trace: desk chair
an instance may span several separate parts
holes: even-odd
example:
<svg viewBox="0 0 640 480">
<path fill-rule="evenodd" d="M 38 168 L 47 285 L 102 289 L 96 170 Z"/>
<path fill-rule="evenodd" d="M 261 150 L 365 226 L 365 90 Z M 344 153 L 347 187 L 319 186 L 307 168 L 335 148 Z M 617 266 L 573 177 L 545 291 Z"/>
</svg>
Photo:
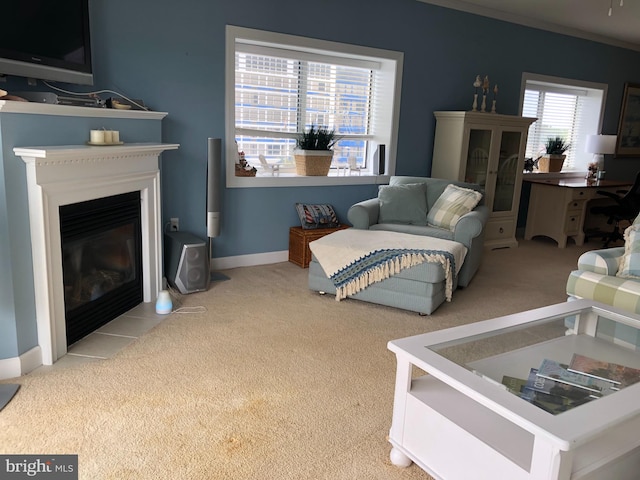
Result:
<svg viewBox="0 0 640 480">
<path fill-rule="evenodd" d="M 605 191 L 597 191 L 598 194 L 608 197 L 616 202 L 612 205 L 591 207 L 590 212 L 593 214 L 599 214 L 608 216 L 607 224 L 614 224 L 614 230 L 602 237 L 605 242 L 602 248 L 608 248 L 609 244 L 618 240 L 623 240 L 624 236 L 620 229 L 620 221 L 627 221 L 631 224 L 640 212 L 640 172 L 637 173 L 633 186 L 628 190 L 621 190 L 616 193 Z"/>
</svg>

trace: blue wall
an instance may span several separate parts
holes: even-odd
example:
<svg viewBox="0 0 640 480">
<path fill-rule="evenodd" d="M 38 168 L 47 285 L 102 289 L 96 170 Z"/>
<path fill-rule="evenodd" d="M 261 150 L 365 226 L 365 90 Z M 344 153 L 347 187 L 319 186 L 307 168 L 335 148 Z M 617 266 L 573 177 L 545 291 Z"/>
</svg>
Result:
<svg viewBox="0 0 640 480">
<path fill-rule="evenodd" d="M 615 134 L 624 81 L 640 81 L 640 53 L 447 9 L 412 0 L 324 0 L 316 4 L 318 9 L 330 13 L 325 21 L 319 21 L 316 13 L 297 0 L 273 0 L 266 2 L 251 0 L 183 0 L 178 4 L 171 0 L 95 0 L 91 1 L 96 87 L 115 89 L 135 98 L 141 98 L 154 109 L 170 112 L 164 123 L 164 141 L 182 144 L 178 151 L 163 154 L 163 218 L 180 217 L 180 228 L 205 237 L 205 183 L 207 137 L 224 137 L 224 82 L 225 26 L 229 24 L 400 51 L 405 55 L 397 166 L 397 174 L 429 175 L 435 124 L 433 110 L 469 110 L 476 74 L 487 75 L 499 85 L 498 112 L 517 115 L 522 71 L 607 83 L 610 89 L 602 132 Z M 298 224 L 294 202 L 332 202 L 343 220 L 351 203 L 377 194 L 375 185 L 301 188 L 226 189 L 223 198 L 222 235 L 214 240 L 214 257 L 223 257 L 288 249 L 288 227 Z M 638 162 L 625 160 L 607 168 L 609 178 L 628 174 L 638 168 Z"/>
<path fill-rule="evenodd" d="M 181 0 L 90 0 L 96 89 L 111 89 L 142 100 L 153 109 L 170 113 L 161 124 L 163 141 L 182 145 L 179 150 L 165 153 L 162 160 L 164 220 L 179 216 L 181 229 L 205 236 L 205 184 L 207 137 L 224 137 L 224 84 L 225 26 L 229 24 L 405 52 L 397 166 L 397 175 L 430 175 L 435 122 L 433 110 L 468 110 L 472 101 L 474 76 L 489 74 L 491 82 L 499 85 L 498 112 L 517 115 L 522 71 L 604 83 L 610 85 L 602 133 L 616 133 L 624 82 L 640 82 L 640 53 L 425 4 L 416 0 L 323 0 L 314 4 L 318 10 L 329 13 L 323 22 L 317 13 L 299 0 Z M 219 257 L 287 250 L 289 227 L 298 223 L 294 202 L 332 203 L 343 220 L 351 203 L 376 195 L 375 185 L 331 187 L 224 189 L 221 237 L 214 239 L 214 256 Z M 0 289 L 0 359 L 19 355 L 35 344 L 33 324 L 14 321 L 15 315 L 33 317 L 33 306 L 23 305 L 19 290 L 30 277 L 30 256 L 17 268 L 10 252 L 20 241 L 22 213 L 6 209 L 6 196 L 23 197 L 24 185 L 7 185 L 3 177 L 9 172 L 0 169 L 0 268 L 14 272 L 11 288 Z M 606 164 L 608 178 L 630 179 L 640 167 L 640 159 L 614 159 Z M 77 132 L 88 130 L 86 124 L 76 130 L 54 125 L 51 131 L 58 134 L 43 143 L 82 143 Z M 11 78 L 2 87 L 10 91 L 27 89 L 26 80 Z M 137 140 L 124 124 L 118 128 L 126 141 Z M 1 134 L 4 140 L 12 123 L 4 122 Z M 16 144 L 32 143 L 26 133 Z"/>
</svg>

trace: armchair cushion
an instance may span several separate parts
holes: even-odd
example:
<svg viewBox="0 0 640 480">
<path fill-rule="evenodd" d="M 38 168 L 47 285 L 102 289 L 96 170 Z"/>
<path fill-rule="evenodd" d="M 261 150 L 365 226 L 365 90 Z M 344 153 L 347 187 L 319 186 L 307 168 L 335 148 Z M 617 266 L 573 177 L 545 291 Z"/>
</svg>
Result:
<svg viewBox="0 0 640 480">
<path fill-rule="evenodd" d="M 452 231 L 462 216 L 473 210 L 478 204 L 483 195 L 478 191 L 457 186 L 453 184 L 449 184 L 429 211 L 427 217 L 427 224 Z"/>
<path fill-rule="evenodd" d="M 380 207 L 378 223 L 395 223 L 415 225 L 427 225 L 426 185 L 423 183 L 415 183 L 395 186 L 383 185 L 379 187 L 378 198 Z"/>
</svg>

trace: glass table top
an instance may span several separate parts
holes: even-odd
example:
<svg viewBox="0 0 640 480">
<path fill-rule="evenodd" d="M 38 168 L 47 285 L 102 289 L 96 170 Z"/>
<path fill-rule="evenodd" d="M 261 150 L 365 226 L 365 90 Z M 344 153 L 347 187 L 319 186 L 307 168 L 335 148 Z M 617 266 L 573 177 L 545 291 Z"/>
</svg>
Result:
<svg viewBox="0 0 640 480">
<path fill-rule="evenodd" d="M 559 309 L 548 307 L 545 311 L 530 311 L 526 321 L 516 315 L 502 318 L 493 328 L 476 328 L 476 333 L 471 329 L 465 334 L 445 335 L 446 341 L 439 341 L 430 334 L 424 335 L 423 347 L 472 373 L 553 415 L 558 415 L 579 406 L 616 393 L 640 381 L 640 354 L 635 343 L 640 343 L 640 322 L 637 317 L 606 309 L 581 305 L 577 310 L 571 311 L 570 303 Z"/>
</svg>

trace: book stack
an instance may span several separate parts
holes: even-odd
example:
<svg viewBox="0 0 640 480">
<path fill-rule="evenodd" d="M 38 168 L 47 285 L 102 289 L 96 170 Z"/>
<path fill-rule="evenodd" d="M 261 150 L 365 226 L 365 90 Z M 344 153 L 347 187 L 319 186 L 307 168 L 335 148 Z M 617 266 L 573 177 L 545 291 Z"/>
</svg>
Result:
<svg viewBox="0 0 640 480">
<path fill-rule="evenodd" d="M 508 390 L 549 413 L 558 414 L 593 400 L 616 392 L 625 387 L 640 381 L 640 369 L 625 366 L 599 360 L 575 353 L 569 365 L 545 358 L 538 368 L 531 368 L 528 377 L 524 379 L 508 376 L 503 376 L 502 383 Z"/>
</svg>

